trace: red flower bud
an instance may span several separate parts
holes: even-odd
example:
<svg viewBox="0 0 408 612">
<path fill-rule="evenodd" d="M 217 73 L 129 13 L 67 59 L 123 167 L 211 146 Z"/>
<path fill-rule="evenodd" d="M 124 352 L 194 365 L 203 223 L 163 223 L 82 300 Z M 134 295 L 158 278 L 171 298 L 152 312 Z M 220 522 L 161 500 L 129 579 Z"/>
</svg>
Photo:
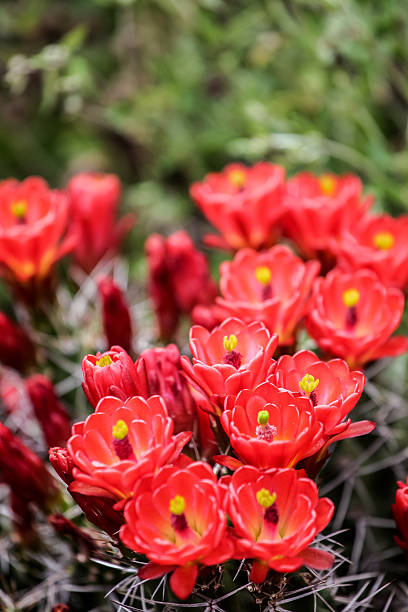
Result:
<svg viewBox="0 0 408 612">
<path fill-rule="evenodd" d="M 102 307 L 102 312 L 103 324 L 108 346 L 120 345 L 126 351 L 130 351 L 132 342 L 132 323 L 129 308 L 122 290 L 115 284 L 111 278 L 107 277 L 99 281 L 98 286 Z"/>
<path fill-rule="evenodd" d="M 408 560 L 408 523 L 407 519 L 408 513 L 408 477 L 406 482 L 398 482 L 398 489 L 396 493 L 395 503 L 392 506 L 392 510 L 394 518 L 398 531 L 398 535 L 394 536 L 394 539 L 397 545 L 403 550 L 406 557 Z"/>
<path fill-rule="evenodd" d="M 39 374 L 34 374 L 26 380 L 26 388 L 32 403 L 35 415 L 41 426 L 47 445 L 52 446 L 64 443 L 68 438 L 70 434 L 70 418 L 61 402 L 57 398 L 54 388 L 50 380 L 46 376 Z"/>
<path fill-rule="evenodd" d="M 2 312 L 0 312 L 0 362 L 5 365 L 21 371 L 34 360 L 34 346 L 31 340 L 23 328 L 13 322 Z"/>
<path fill-rule="evenodd" d="M 66 484 L 70 484 L 73 480 L 72 471 L 74 464 L 71 456 L 67 449 L 58 447 L 54 447 L 49 449 L 49 460 L 52 466 L 57 473 L 60 477 Z"/>
</svg>

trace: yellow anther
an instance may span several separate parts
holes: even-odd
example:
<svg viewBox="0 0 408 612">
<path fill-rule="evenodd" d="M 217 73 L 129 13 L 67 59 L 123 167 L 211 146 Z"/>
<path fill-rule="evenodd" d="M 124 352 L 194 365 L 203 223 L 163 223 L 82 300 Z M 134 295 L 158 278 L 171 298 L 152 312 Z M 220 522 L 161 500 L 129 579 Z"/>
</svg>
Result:
<svg viewBox="0 0 408 612">
<path fill-rule="evenodd" d="M 128 432 L 128 427 L 124 420 L 118 420 L 112 429 L 112 434 L 114 438 L 118 440 L 122 440 L 127 436 Z"/>
<path fill-rule="evenodd" d="M 257 421 L 259 425 L 264 426 L 268 423 L 269 417 L 269 412 L 266 410 L 262 410 L 258 412 Z"/>
<path fill-rule="evenodd" d="M 26 201 L 24 200 L 19 200 L 21 201 L 16 201 L 11 204 L 10 206 L 10 210 L 13 215 L 19 219 L 23 219 L 26 215 L 28 206 Z"/>
<path fill-rule="evenodd" d="M 170 512 L 175 515 L 180 515 L 184 513 L 185 507 L 185 498 L 179 495 L 177 495 L 172 499 L 170 500 L 169 507 Z"/>
<path fill-rule="evenodd" d="M 336 178 L 329 174 L 323 174 L 319 179 L 319 184 L 320 188 L 324 195 L 331 196 L 335 193 L 337 182 Z"/>
<path fill-rule="evenodd" d="M 395 240 L 393 234 L 389 232 L 380 232 L 375 234 L 373 238 L 373 242 L 376 247 L 381 250 L 387 250 L 391 249 L 394 245 Z"/>
<path fill-rule="evenodd" d="M 319 383 L 319 379 L 315 379 L 312 374 L 306 374 L 299 383 L 299 385 L 300 389 L 306 393 L 311 393 L 315 390 Z"/>
<path fill-rule="evenodd" d="M 268 285 L 270 283 L 272 274 L 271 275 L 271 271 L 268 267 L 264 266 L 260 266 L 256 268 L 255 273 L 256 280 L 260 283 L 264 285 Z"/>
<path fill-rule="evenodd" d="M 242 188 L 244 185 L 246 181 L 246 174 L 244 170 L 243 170 L 235 169 L 237 170 L 232 170 L 228 175 L 228 177 L 231 183 L 238 188 Z"/>
<path fill-rule="evenodd" d="M 225 350 L 229 352 L 232 352 L 237 347 L 238 341 L 237 337 L 233 334 L 232 334 L 228 337 L 229 336 L 224 336 L 223 342 Z"/>
<path fill-rule="evenodd" d="M 256 493 L 256 497 L 257 501 L 261 506 L 265 508 L 270 508 L 268 507 L 272 506 L 275 501 L 277 496 L 275 492 L 271 494 L 269 490 L 267 489 L 262 488 Z"/>
<path fill-rule="evenodd" d="M 103 355 L 101 358 L 96 361 L 96 365 L 99 367 L 105 367 L 113 363 L 113 361 L 109 355 Z"/>
<path fill-rule="evenodd" d="M 353 288 L 351 288 L 343 292 L 343 302 L 346 307 L 354 307 L 358 302 L 360 298 L 360 293 L 357 289 Z"/>
</svg>

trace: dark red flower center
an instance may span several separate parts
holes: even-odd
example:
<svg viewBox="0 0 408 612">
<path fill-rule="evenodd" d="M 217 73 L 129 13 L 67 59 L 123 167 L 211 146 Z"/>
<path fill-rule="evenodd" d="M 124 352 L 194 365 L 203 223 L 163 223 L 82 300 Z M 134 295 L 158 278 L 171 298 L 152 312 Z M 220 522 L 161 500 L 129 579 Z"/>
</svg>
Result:
<svg viewBox="0 0 408 612">
<path fill-rule="evenodd" d="M 128 436 L 128 425 L 121 419 L 117 421 L 112 430 L 113 439 L 112 442 L 113 447 L 116 454 L 120 460 L 125 460 L 130 458 L 133 454 L 133 449 Z"/>
<path fill-rule="evenodd" d="M 223 358 L 223 362 L 226 364 L 231 365 L 237 369 L 239 369 L 241 365 L 242 361 L 242 356 L 239 352 L 235 351 L 230 351 L 225 354 Z"/>
</svg>

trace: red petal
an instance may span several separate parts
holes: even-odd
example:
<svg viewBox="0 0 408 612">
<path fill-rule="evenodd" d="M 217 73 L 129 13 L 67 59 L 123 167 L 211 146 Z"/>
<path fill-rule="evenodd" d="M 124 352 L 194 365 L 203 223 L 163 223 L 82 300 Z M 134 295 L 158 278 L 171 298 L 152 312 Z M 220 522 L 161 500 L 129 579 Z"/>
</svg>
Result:
<svg viewBox="0 0 408 612">
<path fill-rule="evenodd" d="M 308 548 L 304 550 L 298 555 L 304 560 L 305 565 L 313 568 L 321 570 L 330 568 L 333 564 L 334 560 L 334 555 L 326 551 L 314 549 L 315 548 Z"/>
<path fill-rule="evenodd" d="M 213 455 L 213 460 L 217 463 L 226 467 L 232 471 L 234 471 L 243 465 L 243 463 L 237 459 L 226 455 L 215 455 L 214 457 Z"/>
<path fill-rule="evenodd" d="M 266 561 L 256 560 L 253 563 L 250 575 L 250 580 L 255 583 L 262 583 L 266 579 L 269 569 L 268 563 Z"/>
<path fill-rule="evenodd" d="M 175 566 L 160 565 L 153 562 L 149 562 L 148 564 L 143 567 L 139 570 L 138 575 L 141 579 L 152 579 L 160 577 L 169 572 L 173 570 Z"/>
<path fill-rule="evenodd" d="M 185 599 L 189 596 L 193 589 L 198 575 L 198 566 L 195 564 L 190 564 L 176 568 L 170 579 L 170 586 L 175 595 L 180 599 Z"/>
</svg>

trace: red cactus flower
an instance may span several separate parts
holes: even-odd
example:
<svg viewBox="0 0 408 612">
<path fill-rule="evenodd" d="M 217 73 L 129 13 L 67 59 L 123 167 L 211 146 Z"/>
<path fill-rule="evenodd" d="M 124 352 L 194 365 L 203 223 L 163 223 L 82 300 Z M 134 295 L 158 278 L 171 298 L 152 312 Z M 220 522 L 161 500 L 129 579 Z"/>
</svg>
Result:
<svg viewBox="0 0 408 612">
<path fill-rule="evenodd" d="M 119 246 L 123 238 L 130 230 L 134 223 L 134 216 L 130 214 L 124 217 L 116 224 L 116 215 L 121 193 L 120 179 L 115 174 L 92 173 L 79 173 L 69 181 L 67 189 L 71 198 L 73 218 L 71 224 L 71 232 L 76 238 L 76 244 L 74 255 L 76 261 L 86 272 L 90 272 L 105 254 L 109 251 L 115 251 Z"/>
<path fill-rule="evenodd" d="M 45 181 L 37 177 L 30 177 L 20 183 L 14 179 L 10 179 L 0 182 L 0 263 L 3 268 L 3 273 L 10 282 L 16 285 L 41 284 L 49 275 L 53 264 L 74 247 L 74 241 L 70 238 L 63 239 L 63 235 L 67 226 L 68 212 L 69 205 L 67 196 L 61 192 L 50 190 Z"/>
<path fill-rule="evenodd" d="M 395 503 L 392 506 L 392 511 L 397 528 L 399 534 L 394 536 L 394 539 L 397 545 L 403 550 L 406 557 L 408 560 L 408 519 L 407 521 L 408 513 L 408 477 L 406 482 L 398 481 L 398 489 L 396 493 Z"/>
<path fill-rule="evenodd" d="M 318 569 L 327 569 L 333 564 L 334 558 L 331 553 L 310 547 L 316 535 L 326 527 L 333 515 L 334 505 L 328 498 L 319 498 L 317 487 L 312 480 L 302 477 L 299 471 L 292 469 L 271 469 L 263 472 L 251 466 L 240 467 L 231 477 L 223 479 L 228 486 L 227 509 L 237 534 L 236 557 L 254 559 L 250 579 L 255 582 L 264 582 L 269 569 L 281 572 L 292 572 L 304 565 Z"/>
<path fill-rule="evenodd" d="M 304 263 L 285 246 L 280 245 L 260 253 L 247 249 L 240 250 L 233 260 L 222 263 L 220 267 L 221 278 L 220 285 L 222 298 L 217 298 L 217 302 L 231 314 L 248 323 L 257 320 L 263 321 L 272 333 L 279 333 L 279 344 L 291 344 L 294 338 L 295 328 L 305 313 L 306 304 L 313 281 L 318 273 L 320 265 L 316 260 Z"/>
<path fill-rule="evenodd" d="M 331 241 L 344 231 L 351 228 L 364 214 L 371 205 L 374 198 L 369 196 L 363 197 L 361 180 L 355 175 L 337 176 L 333 174 L 325 174 L 319 177 L 307 172 L 301 172 L 287 181 L 286 198 L 285 202 L 287 210 L 284 221 L 286 233 L 293 241 L 305 257 L 310 258 L 316 257 L 331 250 Z"/>
<path fill-rule="evenodd" d="M 102 309 L 102 316 L 104 329 L 107 342 L 109 347 L 116 345 L 120 346 L 126 351 L 130 352 L 132 344 L 132 323 L 129 308 L 124 293 L 116 283 L 108 276 L 99 280 L 98 286 Z"/>
<path fill-rule="evenodd" d="M 300 460 L 312 455 L 320 449 L 324 442 L 322 424 L 317 421 L 313 405 L 310 399 L 276 387 L 271 382 L 264 382 L 252 390 L 241 391 L 236 398 L 232 396 L 227 397 L 224 411 L 221 416 L 221 423 L 230 440 L 231 445 L 240 461 L 224 455 L 214 457 L 216 461 L 232 469 L 243 463 L 250 464 L 262 469 L 274 467 L 294 467 Z"/>
<path fill-rule="evenodd" d="M 221 236 L 211 235 L 205 238 L 209 244 L 223 248 L 230 248 L 236 250 L 245 247 L 257 249 L 268 247 L 275 243 L 280 233 L 278 225 L 284 213 L 283 201 L 285 184 L 285 171 L 283 167 L 271 164 L 267 162 L 262 162 L 250 167 L 240 164 L 230 164 L 220 173 L 213 173 L 206 176 L 203 182 L 194 183 L 190 190 L 191 195 L 207 218 L 220 232 Z"/>
<path fill-rule="evenodd" d="M 408 348 L 408 339 L 401 336 L 390 337 L 400 323 L 404 307 L 404 297 L 399 289 L 388 289 L 381 283 L 373 272 L 366 270 L 346 273 L 334 268 L 327 276 L 316 280 L 307 316 L 307 328 L 309 333 L 317 342 L 322 349 L 346 360 L 351 368 L 361 367 L 370 361 L 384 357 L 397 356 L 403 354 Z"/>
<path fill-rule="evenodd" d="M 149 292 L 157 316 L 160 336 L 168 340 L 173 336 L 178 326 L 181 313 L 190 314 L 196 304 L 211 304 L 214 300 L 216 293 L 216 286 L 210 275 L 207 262 L 204 255 L 197 250 L 186 232 L 180 231 L 166 238 L 158 234 L 149 235 L 145 246 L 149 269 Z"/>
<path fill-rule="evenodd" d="M 251 389 L 265 380 L 269 369 L 273 362 L 272 357 L 278 343 L 278 336 L 271 334 L 262 322 L 256 321 L 248 325 L 235 318 L 229 318 L 211 332 L 200 326 L 193 326 L 190 331 L 190 347 L 193 357 L 193 365 L 187 357 L 182 357 L 183 368 L 191 383 L 203 393 L 218 408 L 217 412 L 223 409 L 226 395 L 235 395 L 243 389 Z"/>
<path fill-rule="evenodd" d="M 73 475 L 79 485 L 74 487 L 70 484 L 70 490 L 81 493 L 92 495 L 92 488 L 99 488 L 96 494 L 99 495 L 101 489 L 111 493 L 112 497 L 119 499 L 126 498 L 132 494 L 135 481 L 143 474 L 153 472 L 163 465 L 176 459 L 191 436 L 191 432 L 184 432 L 173 437 L 173 422 L 169 416 L 163 400 L 158 395 L 145 400 L 140 397 L 134 397 L 125 401 L 112 397 L 104 397 L 96 407 L 95 413 L 88 416 L 85 421 L 74 424 L 67 446 L 75 464 Z"/>
<path fill-rule="evenodd" d="M 169 415 L 173 419 L 175 433 L 193 429 L 197 414 L 197 406 L 187 383 L 182 373 L 182 369 L 179 350 L 176 345 L 171 344 L 164 348 L 149 349 L 141 353 L 140 357 L 135 364 L 140 382 L 140 394 L 145 398 L 155 395 L 161 396 L 165 402 Z"/>
<path fill-rule="evenodd" d="M 193 589 L 198 575 L 200 565 L 212 565 L 220 563 L 231 557 L 234 551 L 231 538 L 227 533 L 227 523 L 223 503 L 224 489 L 218 485 L 217 479 L 208 464 L 201 462 L 195 462 L 182 469 L 171 466 L 164 467 L 155 474 L 141 480 L 136 489 L 134 497 L 126 506 L 125 513 L 126 524 L 121 528 L 120 537 L 128 547 L 147 556 L 151 562 L 139 571 L 139 578 L 146 579 L 160 576 L 168 572 L 173 571 L 170 581 L 171 590 L 181 599 L 186 599 Z"/>
<path fill-rule="evenodd" d="M 46 442 L 48 446 L 56 446 L 65 443 L 70 434 L 71 424 L 71 420 L 66 410 L 58 398 L 51 381 L 46 376 L 39 374 L 34 374 L 26 380 L 26 388 L 32 404 L 35 415 L 41 426 Z"/>
<path fill-rule="evenodd" d="M 13 368 L 17 370 L 22 371 L 33 362 L 35 351 L 34 346 L 30 338 L 24 329 L 19 325 L 13 322 L 2 312 L 0 312 L 0 362 L 5 365 Z"/>
<path fill-rule="evenodd" d="M 332 248 L 337 257 L 339 267 L 346 271 L 352 271 L 364 268 L 371 270 L 376 273 L 382 283 L 388 287 L 398 288 L 402 290 L 408 286 L 408 216 L 403 216 L 396 218 L 384 214 L 380 215 L 367 215 L 347 231 L 343 232 L 338 241 L 333 242 Z"/>
<path fill-rule="evenodd" d="M 83 389 L 91 405 L 95 408 L 100 400 L 106 396 L 114 396 L 124 400 L 134 396 L 139 395 L 139 380 L 137 374 L 135 365 L 128 353 L 119 346 L 113 346 L 110 350 L 104 353 L 98 353 L 95 355 L 87 355 L 82 362 L 82 369 L 84 378 Z"/>
</svg>

